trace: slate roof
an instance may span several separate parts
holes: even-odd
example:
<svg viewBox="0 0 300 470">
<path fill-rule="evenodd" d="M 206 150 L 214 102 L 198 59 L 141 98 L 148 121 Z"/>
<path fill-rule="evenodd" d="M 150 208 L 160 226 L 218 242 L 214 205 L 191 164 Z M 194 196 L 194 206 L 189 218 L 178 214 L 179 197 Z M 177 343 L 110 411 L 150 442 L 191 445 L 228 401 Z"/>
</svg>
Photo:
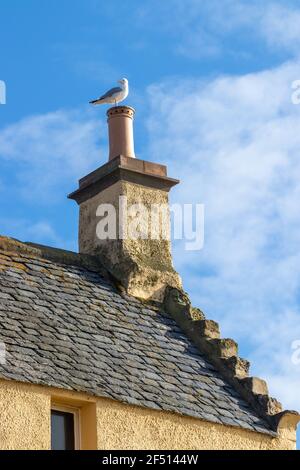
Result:
<svg viewBox="0 0 300 470">
<path fill-rule="evenodd" d="M 146 305 L 117 291 L 113 284 L 98 273 L 79 266 L 63 264 L 36 257 L 29 254 L 12 253 L 0 250 L 0 340 L 6 344 L 6 364 L 0 364 L 0 377 L 13 380 L 56 387 L 84 392 L 100 397 L 106 397 L 127 403 L 153 409 L 170 411 L 218 423 L 275 435 L 266 422 L 262 421 L 226 382 L 216 370 L 183 334 L 173 319 L 164 312 Z"/>
</svg>

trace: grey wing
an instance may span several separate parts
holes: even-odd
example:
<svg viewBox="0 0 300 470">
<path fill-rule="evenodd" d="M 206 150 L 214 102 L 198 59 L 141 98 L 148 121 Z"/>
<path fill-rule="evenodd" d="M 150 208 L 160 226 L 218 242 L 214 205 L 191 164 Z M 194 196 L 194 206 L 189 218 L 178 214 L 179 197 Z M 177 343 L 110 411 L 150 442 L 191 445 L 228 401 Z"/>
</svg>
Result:
<svg viewBox="0 0 300 470">
<path fill-rule="evenodd" d="M 118 93 L 122 91 L 123 90 L 119 87 L 115 87 L 113 88 L 108 91 L 103 95 L 99 98 L 99 100 L 111 97 L 112 96 L 116 93 Z"/>
</svg>

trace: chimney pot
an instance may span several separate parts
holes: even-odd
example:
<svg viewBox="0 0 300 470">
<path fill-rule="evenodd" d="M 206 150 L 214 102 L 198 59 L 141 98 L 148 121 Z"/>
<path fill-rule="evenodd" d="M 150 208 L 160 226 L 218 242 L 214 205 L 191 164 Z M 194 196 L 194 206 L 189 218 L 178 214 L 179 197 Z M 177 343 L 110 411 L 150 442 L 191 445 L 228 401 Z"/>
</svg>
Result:
<svg viewBox="0 0 300 470">
<path fill-rule="evenodd" d="M 109 142 L 109 161 L 120 155 L 127 157 L 135 158 L 134 148 L 133 125 L 133 120 L 135 112 L 134 108 L 127 106 L 118 106 L 110 108 L 107 112 L 108 120 Z"/>
</svg>

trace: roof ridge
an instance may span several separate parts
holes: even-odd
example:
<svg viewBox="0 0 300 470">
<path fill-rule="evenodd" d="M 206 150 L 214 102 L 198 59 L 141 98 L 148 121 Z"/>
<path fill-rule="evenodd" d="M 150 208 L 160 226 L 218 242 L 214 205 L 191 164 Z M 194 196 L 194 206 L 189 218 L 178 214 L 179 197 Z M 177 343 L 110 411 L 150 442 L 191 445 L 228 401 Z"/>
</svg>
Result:
<svg viewBox="0 0 300 470">
<path fill-rule="evenodd" d="M 0 235 L 0 250 L 9 253 L 17 253 L 23 255 L 29 255 L 36 258 L 44 259 L 66 265 L 71 265 L 81 267 L 100 274 L 103 277 L 112 280 L 110 274 L 103 266 L 97 257 L 86 254 L 79 253 L 30 242 L 22 242 L 13 238 Z"/>
<path fill-rule="evenodd" d="M 190 339 L 200 352 L 205 354 L 208 360 L 212 363 L 228 382 L 253 409 L 257 414 L 269 424 L 272 430 L 277 431 L 281 417 L 287 414 L 292 414 L 298 417 L 300 416 L 297 411 L 283 411 L 281 403 L 274 398 L 269 396 L 268 387 L 266 381 L 257 377 L 253 377 L 249 376 L 249 371 L 250 365 L 249 361 L 238 356 L 238 344 L 232 339 L 220 337 L 220 333 L 219 324 L 212 320 L 207 320 L 201 311 L 192 307 L 188 294 L 173 287 L 167 287 L 165 292 L 164 307 L 166 313 L 170 314 L 183 331 Z"/>
</svg>

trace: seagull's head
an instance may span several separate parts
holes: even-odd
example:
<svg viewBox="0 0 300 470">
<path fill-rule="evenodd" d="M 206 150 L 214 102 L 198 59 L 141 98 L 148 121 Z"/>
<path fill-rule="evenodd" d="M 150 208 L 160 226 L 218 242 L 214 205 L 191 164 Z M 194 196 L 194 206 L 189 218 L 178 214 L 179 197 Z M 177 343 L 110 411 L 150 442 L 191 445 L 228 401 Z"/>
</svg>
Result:
<svg viewBox="0 0 300 470">
<path fill-rule="evenodd" d="M 125 78 L 123 78 L 117 81 L 119 82 L 117 83 L 122 84 L 120 85 L 124 87 L 128 85 L 128 80 Z"/>
</svg>

